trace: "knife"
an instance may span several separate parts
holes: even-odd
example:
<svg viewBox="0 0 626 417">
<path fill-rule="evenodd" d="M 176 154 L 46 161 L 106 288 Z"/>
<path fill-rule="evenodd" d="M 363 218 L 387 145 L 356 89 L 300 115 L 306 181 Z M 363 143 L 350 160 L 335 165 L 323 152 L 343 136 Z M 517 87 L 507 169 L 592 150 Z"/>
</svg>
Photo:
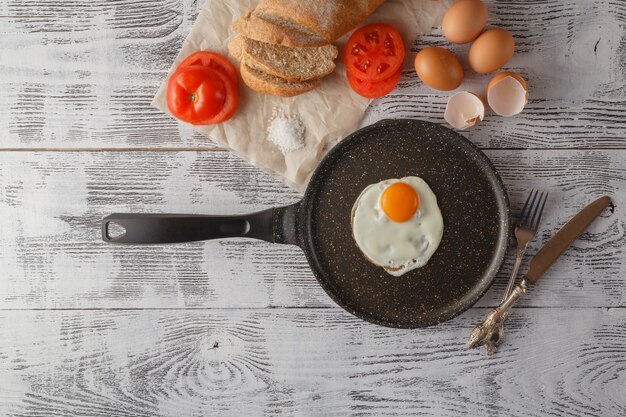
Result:
<svg viewBox="0 0 626 417">
<path fill-rule="evenodd" d="M 550 239 L 530 261 L 528 271 L 525 275 L 525 280 L 535 284 L 541 277 L 569 247 L 609 205 L 611 200 L 608 196 L 604 196 L 591 203 L 583 209 L 572 218 Z"/>
<path fill-rule="evenodd" d="M 527 292 L 531 284 L 535 284 L 543 275 L 604 210 L 611 202 L 610 197 L 604 196 L 589 204 L 571 219 L 543 246 L 531 260 L 527 272 L 522 280 L 513 290 L 507 299 L 489 314 L 486 319 L 471 332 L 468 342 L 468 347 L 472 348 L 487 344 L 487 351 L 489 355 L 495 353 L 497 346 L 504 342 L 498 330 L 506 319 L 511 308 L 523 294 Z"/>
</svg>

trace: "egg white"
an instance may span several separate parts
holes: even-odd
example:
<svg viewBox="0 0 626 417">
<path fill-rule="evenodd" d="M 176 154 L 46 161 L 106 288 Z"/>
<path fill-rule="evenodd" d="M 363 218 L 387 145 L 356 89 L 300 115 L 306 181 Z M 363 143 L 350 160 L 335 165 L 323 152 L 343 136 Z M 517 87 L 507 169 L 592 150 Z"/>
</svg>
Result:
<svg viewBox="0 0 626 417">
<path fill-rule="evenodd" d="M 352 223 L 353 235 L 358 247 L 371 262 L 382 267 L 390 274 L 394 276 L 400 276 L 411 270 L 422 267 L 426 264 L 437 249 L 442 239 L 444 226 L 442 217 L 435 194 L 424 180 L 416 176 L 410 176 L 399 179 L 389 179 L 367 186 L 357 199 L 352 210 Z M 417 193 L 419 198 L 419 208 L 415 215 L 406 222 L 395 222 L 388 218 L 380 206 L 381 195 L 388 186 L 399 181 L 409 184 Z"/>
</svg>

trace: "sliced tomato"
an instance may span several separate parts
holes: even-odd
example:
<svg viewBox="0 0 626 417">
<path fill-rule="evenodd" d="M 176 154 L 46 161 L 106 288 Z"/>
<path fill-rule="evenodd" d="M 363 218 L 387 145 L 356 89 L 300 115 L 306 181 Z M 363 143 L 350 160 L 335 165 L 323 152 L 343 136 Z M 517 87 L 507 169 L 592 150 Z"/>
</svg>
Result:
<svg viewBox="0 0 626 417">
<path fill-rule="evenodd" d="M 220 72 L 218 72 L 226 89 L 226 99 L 220 112 L 213 117 L 199 124 L 205 125 L 221 123 L 231 118 L 234 114 L 238 105 L 238 94 L 237 85 L 231 78 Z"/>
<path fill-rule="evenodd" d="M 223 109 L 229 93 L 228 88 L 224 82 L 225 78 L 231 86 L 233 81 L 220 72 L 208 67 L 194 65 L 178 70 L 170 77 L 166 94 L 168 107 L 173 115 L 180 120 L 194 124 L 200 124 L 218 115 Z"/>
<path fill-rule="evenodd" d="M 237 84 L 238 82 L 238 78 L 236 70 L 232 63 L 228 59 L 221 55 L 210 51 L 198 51 L 191 54 L 180 63 L 176 70 L 176 71 L 192 65 L 199 65 L 213 68 L 224 73 Z"/>
<path fill-rule="evenodd" d="M 374 81 L 376 82 L 362 80 L 356 77 L 352 74 L 348 72 L 347 77 L 349 83 L 355 92 L 364 97 L 369 98 L 377 98 L 382 97 L 390 93 L 395 88 L 401 77 L 401 67 L 389 78 L 379 81 Z"/>
<path fill-rule="evenodd" d="M 343 58 L 348 73 L 361 80 L 376 82 L 392 77 L 400 68 L 405 56 L 404 44 L 400 34 L 394 26 L 387 24 L 370 24 L 360 28 L 351 35 L 344 49 Z"/>
</svg>

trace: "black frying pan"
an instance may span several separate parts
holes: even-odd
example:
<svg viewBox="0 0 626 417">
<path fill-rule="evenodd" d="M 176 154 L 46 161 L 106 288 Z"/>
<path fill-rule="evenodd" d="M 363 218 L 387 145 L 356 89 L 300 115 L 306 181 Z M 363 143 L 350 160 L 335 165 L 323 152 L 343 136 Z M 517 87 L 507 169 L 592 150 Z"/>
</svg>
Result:
<svg viewBox="0 0 626 417">
<path fill-rule="evenodd" d="M 312 177 L 302 201 L 290 206 L 270 209 L 249 215 L 218 216 L 154 214 L 114 214 L 103 219 L 102 232 L 104 241 L 116 243 L 171 243 L 235 237 L 249 237 L 275 243 L 294 244 L 302 248 L 317 280 L 332 299 L 349 312 L 365 320 L 388 327 L 411 328 L 433 325 L 457 316 L 476 302 L 491 285 L 504 259 L 509 235 L 509 204 L 503 184 L 487 157 L 470 142 L 457 133 L 436 124 L 414 120 L 385 120 L 355 132 L 335 146 L 322 161 Z M 358 196 L 367 185 L 391 178 L 399 178 L 416 174 L 425 179 L 436 195 L 444 220 L 444 233 L 440 246 L 427 265 L 398 277 L 391 276 L 368 261 L 355 244 L 351 229 L 351 209 Z M 117 237 L 110 236 L 109 225 L 113 223 L 123 227 L 126 233 Z"/>
</svg>

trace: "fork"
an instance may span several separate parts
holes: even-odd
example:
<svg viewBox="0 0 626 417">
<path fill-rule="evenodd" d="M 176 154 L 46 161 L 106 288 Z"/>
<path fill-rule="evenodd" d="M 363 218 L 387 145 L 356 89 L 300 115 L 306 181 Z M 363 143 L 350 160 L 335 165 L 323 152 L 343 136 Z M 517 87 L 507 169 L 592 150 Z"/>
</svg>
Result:
<svg viewBox="0 0 626 417">
<path fill-rule="evenodd" d="M 537 190 L 533 189 L 529 195 L 522 209 L 519 222 L 515 228 L 514 233 L 517 241 L 516 258 L 511 276 L 502 299 L 503 302 L 509 296 L 514 286 L 519 269 L 528 246 L 536 234 L 548 196 L 548 193 L 541 192 L 541 195 Z M 539 195 L 539 200 L 536 199 Z"/>
<path fill-rule="evenodd" d="M 522 209 L 519 221 L 515 228 L 514 232 L 517 242 L 516 257 L 511 276 L 502 300 L 504 302 L 510 294 L 514 286 L 519 269 L 528 246 L 536 234 L 548 196 L 547 192 L 539 194 L 539 191 L 532 189 Z M 498 346 L 504 342 L 504 335 L 503 324 L 507 317 L 506 313 L 485 335 L 486 337 L 481 340 L 475 340 L 469 347 L 475 347 L 485 344 L 487 349 L 487 354 L 492 355 L 496 351 Z M 484 323 L 476 327 L 483 327 Z"/>
</svg>

